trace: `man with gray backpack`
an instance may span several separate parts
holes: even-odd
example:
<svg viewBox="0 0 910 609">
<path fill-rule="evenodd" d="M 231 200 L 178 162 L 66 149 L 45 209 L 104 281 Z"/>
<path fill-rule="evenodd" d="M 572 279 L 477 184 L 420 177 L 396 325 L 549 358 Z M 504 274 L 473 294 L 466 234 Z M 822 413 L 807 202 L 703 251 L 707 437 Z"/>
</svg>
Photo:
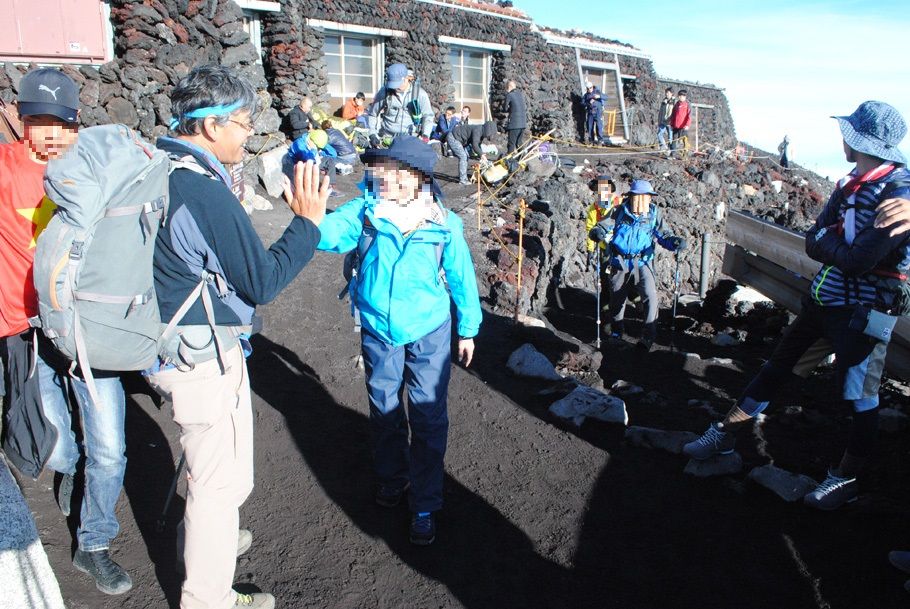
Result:
<svg viewBox="0 0 910 609">
<path fill-rule="evenodd" d="M 110 558 L 109 547 L 119 528 L 115 512 L 126 466 L 124 431 L 125 397 L 117 374 L 95 370 L 91 393 L 86 379 L 92 378 L 92 369 L 71 367 L 50 344 L 42 330 L 29 329 L 39 313 L 39 300 L 33 281 L 33 267 L 41 255 L 44 232 L 67 211 L 57 208 L 43 182 L 45 172 L 71 155 L 78 136 L 79 89 L 71 79 L 55 69 L 43 68 L 30 71 L 20 81 L 18 107 L 25 128 L 22 141 L 0 145 L 0 294 L 0 334 L 4 343 L 2 353 L 6 370 L 7 400 L 5 406 L 3 447 L 8 459 L 22 472 L 36 479 L 45 467 L 62 474 L 57 497 L 62 512 L 69 516 L 76 466 L 82 455 L 72 427 L 72 418 L 77 415 L 81 427 L 85 460 L 85 484 L 77 534 L 78 547 L 72 562 L 77 569 L 91 575 L 102 593 L 123 594 L 133 586 L 129 575 Z M 72 415 L 68 394 L 76 396 Z"/>
</svg>

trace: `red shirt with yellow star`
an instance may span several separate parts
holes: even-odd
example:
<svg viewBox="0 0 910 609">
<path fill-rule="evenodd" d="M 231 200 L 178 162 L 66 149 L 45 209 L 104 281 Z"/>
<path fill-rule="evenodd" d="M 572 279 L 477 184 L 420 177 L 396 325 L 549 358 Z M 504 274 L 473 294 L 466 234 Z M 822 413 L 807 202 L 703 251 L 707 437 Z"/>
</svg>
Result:
<svg viewBox="0 0 910 609">
<path fill-rule="evenodd" d="M 21 141 L 9 144 L 0 144 L 0 337 L 15 335 L 29 329 L 28 318 L 37 314 L 37 298 L 33 282 L 32 270 L 37 236 L 46 227 L 56 206 L 45 195 L 43 183 L 45 165 L 32 160 L 25 142 Z"/>
</svg>

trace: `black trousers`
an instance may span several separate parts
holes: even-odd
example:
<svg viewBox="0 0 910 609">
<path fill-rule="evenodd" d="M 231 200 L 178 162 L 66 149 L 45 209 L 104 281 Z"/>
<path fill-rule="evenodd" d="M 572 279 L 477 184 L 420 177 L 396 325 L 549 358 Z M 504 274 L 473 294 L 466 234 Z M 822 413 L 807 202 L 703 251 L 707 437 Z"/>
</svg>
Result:
<svg viewBox="0 0 910 609">
<path fill-rule="evenodd" d="M 520 129 L 508 129 L 507 132 L 508 142 L 507 153 L 511 153 L 520 146 L 523 139 L 523 135 L 525 130 L 524 128 Z"/>
</svg>

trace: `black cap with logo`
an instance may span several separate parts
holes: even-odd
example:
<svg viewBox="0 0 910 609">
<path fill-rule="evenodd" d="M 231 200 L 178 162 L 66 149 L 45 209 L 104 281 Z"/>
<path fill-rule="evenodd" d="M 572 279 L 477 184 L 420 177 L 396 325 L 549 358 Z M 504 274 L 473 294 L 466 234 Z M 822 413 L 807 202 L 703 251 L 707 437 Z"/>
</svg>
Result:
<svg viewBox="0 0 910 609">
<path fill-rule="evenodd" d="M 51 68 L 39 68 L 30 71 L 22 77 L 19 85 L 18 102 L 17 106 L 21 116 L 52 115 L 66 122 L 73 123 L 77 122 L 79 103 L 79 89 L 72 79 L 58 70 Z"/>
</svg>

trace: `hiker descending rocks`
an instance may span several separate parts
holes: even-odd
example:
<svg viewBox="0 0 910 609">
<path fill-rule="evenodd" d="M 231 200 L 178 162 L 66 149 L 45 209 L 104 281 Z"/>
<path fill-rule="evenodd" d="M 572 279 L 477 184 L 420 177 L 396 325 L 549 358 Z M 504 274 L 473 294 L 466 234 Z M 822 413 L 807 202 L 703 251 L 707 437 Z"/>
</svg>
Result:
<svg viewBox="0 0 910 609">
<path fill-rule="evenodd" d="M 907 132 L 905 121 L 893 106 L 875 101 L 862 102 L 852 115 L 838 117 L 846 159 L 856 166 L 838 184 L 805 240 L 807 254 L 823 265 L 813 280 L 799 315 L 792 323 L 771 356 L 721 422 L 713 423 L 699 439 L 686 445 L 683 452 L 694 459 L 705 459 L 734 450 L 734 431 L 766 409 L 784 383 L 799 370 L 811 369 L 833 352 L 840 398 L 852 406 L 852 424 L 847 446 L 839 464 L 830 469 L 825 480 L 803 498 L 807 506 L 825 510 L 835 509 L 858 497 L 857 478 L 876 441 L 879 412 L 879 389 L 891 332 L 899 316 L 910 314 L 910 288 L 907 283 L 910 270 L 910 234 L 875 224 L 877 206 L 887 198 L 910 196 L 910 174 L 905 167 L 906 159 L 897 147 Z"/>
<path fill-rule="evenodd" d="M 350 252 L 351 279 L 348 288 L 355 317 L 362 324 L 361 341 L 372 427 L 374 466 L 378 482 L 375 502 L 384 507 L 395 507 L 407 493 L 411 513 L 410 542 L 419 545 L 431 545 L 436 535 L 435 513 L 443 507 L 444 460 L 448 430 L 447 397 L 451 360 L 451 301 L 457 313 L 458 355 L 464 366 L 470 365 L 481 320 L 481 312 L 474 268 L 459 216 L 444 209 L 432 172 L 438 157 L 432 147 L 413 137 L 400 137 L 387 149 L 370 149 L 362 156 L 368 170 L 363 194 L 327 216 L 321 227 L 320 249 L 340 253 Z M 406 389 L 408 396 L 408 416 L 401 400 Z"/>
<path fill-rule="evenodd" d="M 46 172 L 52 179 L 63 158 L 79 164 L 75 154 L 63 154 L 78 144 L 79 88 L 68 76 L 53 68 L 39 68 L 26 73 L 19 86 L 18 109 L 23 125 L 23 140 L 0 145 L 0 285 L 0 329 L 5 389 L 3 450 L 13 465 L 34 479 L 46 468 L 59 473 L 57 502 L 64 515 L 70 514 L 78 463 L 85 457 L 84 481 L 73 567 L 92 576 L 98 589 L 107 594 L 121 594 L 133 587 L 129 574 L 110 557 L 111 543 L 120 531 L 115 509 L 121 490 L 126 466 L 124 425 L 126 404 L 121 381 L 116 372 L 76 369 L 50 342 L 50 329 L 30 329 L 30 319 L 36 319 L 42 307 L 33 280 L 34 268 L 53 244 L 40 239 L 50 226 L 55 235 L 72 232 L 55 210 L 60 209 L 79 217 L 81 210 L 68 205 L 44 182 Z M 78 186 L 69 183 L 67 190 L 93 202 L 102 200 L 101 190 L 91 190 L 87 180 Z M 62 256 L 74 268 L 84 269 L 81 242 L 77 248 L 54 258 L 52 265 L 58 265 Z M 109 261 L 101 253 L 86 274 L 95 276 Z M 58 305 L 60 319 L 73 311 L 69 303 Z M 94 374 L 93 391 L 89 392 L 85 372 Z M 81 431 L 79 443 L 74 432 L 73 421 Z M 70 404 L 69 393 L 75 396 L 75 404 Z M 91 168 L 81 176 L 94 175 Z"/>
<path fill-rule="evenodd" d="M 656 336 L 656 324 L 658 305 L 653 266 L 655 242 L 671 251 L 685 250 L 686 242 L 666 231 L 660 211 L 650 199 L 657 194 L 647 180 L 634 180 L 622 204 L 615 209 L 608 219 L 598 223 L 590 233 L 593 240 L 599 242 L 608 241 L 609 256 L 612 273 L 610 279 L 611 294 L 609 299 L 610 319 L 610 337 L 620 340 L 625 332 L 624 313 L 629 289 L 634 286 L 641 296 L 646 308 L 644 324 L 639 345 L 650 351 Z"/>
<path fill-rule="evenodd" d="M 522 141 L 525 129 L 527 128 L 527 108 L 524 93 L 518 88 L 515 80 L 509 80 L 507 84 L 507 89 L 508 93 L 505 100 L 504 110 L 508 115 L 508 119 L 506 124 L 507 138 L 507 153 L 510 153 L 522 145 Z"/>
<path fill-rule="evenodd" d="M 453 128 L 448 137 L 447 142 L 451 151 L 459 159 L 459 184 L 471 184 L 467 174 L 469 150 L 472 157 L 479 158 L 483 163 L 487 160 L 486 155 L 482 153 L 481 145 L 484 140 L 488 141 L 497 135 L 496 125 L 492 120 L 481 124 L 470 125 L 462 123 Z"/>
<path fill-rule="evenodd" d="M 428 139 L 432 133 L 435 115 L 427 92 L 422 89 L 419 79 L 415 78 L 404 64 L 398 63 L 389 66 L 386 71 L 386 78 L 383 88 L 377 92 L 367 112 L 370 146 L 389 145 L 394 138 L 403 135 L 413 135 Z"/>
<path fill-rule="evenodd" d="M 230 177 L 224 166 L 243 160 L 245 140 L 252 134 L 251 118 L 258 111 L 258 98 L 251 84 L 224 66 L 200 66 L 189 72 L 171 91 L 174 137 L 159 137 L 158 146 L 175 165 L 169 179 L 169 203 L 166 220 L 156 239 L 153 266 L 157 301 L 162 320 L 171 320 L 161 339 L 161 357 L 146 373 L 150 385 L 171 403 L 186 461 L 188 486 L 184 520 L 183 560 L 186 574 L 180 597 L 180 609 L 203 609 L 251 607 L 272 609 L 275 599 L 267 593 L 239 594 L 232 589 L 237 556 L 249 534 L 239 530 L 239 509 L 253 489 L 253 416 L 246 358 L 251 354 L 250 335 L 258 323 L 254 307 L 272 301 L 300 272 L 314 254 L 328 194 L 328 178 L 320 181 L 318 169 L 312 162 L 295 166 L 293 191 L 284 193 L 293 214 L 280 238 L 267 250 L 230 188 Z"/>
<path fill-rule="evenodd" d="M 594 144 L 602 143 L 603 139 L 603 119 L 602 117 L 606 96 L 590 81 L 585 82 L 586 90 L 582 98 L 582 102 L 586 116 L 586 129 L 587 143 Z"/>
</svg>

